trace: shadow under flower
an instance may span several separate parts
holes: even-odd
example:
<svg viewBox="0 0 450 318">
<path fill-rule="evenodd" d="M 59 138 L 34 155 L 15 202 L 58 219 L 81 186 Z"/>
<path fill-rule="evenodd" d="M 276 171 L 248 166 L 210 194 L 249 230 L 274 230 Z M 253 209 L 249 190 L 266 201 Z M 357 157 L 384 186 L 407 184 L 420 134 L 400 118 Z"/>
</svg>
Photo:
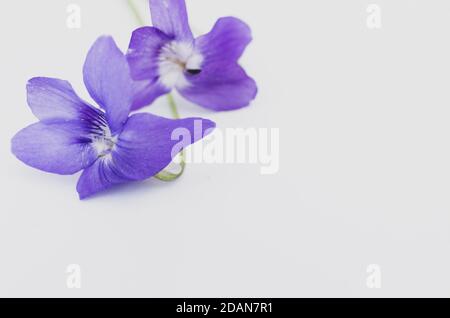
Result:
<svg viewBox="0 0 450 318">
<path fill-rule="evenodd" d="M 82 202 L 94 201 L 103 198 L 115 197 L 132 195 L 138 197 L 145 193 L 150 194 L 156 190 L 170 188 L 175 187 L 177 182 L 163 182 L 153 178 L 147 180 L 141 181 L 137 181 L 118 185 L 114 186 L 107 190 L 98 193 L 94 195 L 82 200 Z"/>
</svg>

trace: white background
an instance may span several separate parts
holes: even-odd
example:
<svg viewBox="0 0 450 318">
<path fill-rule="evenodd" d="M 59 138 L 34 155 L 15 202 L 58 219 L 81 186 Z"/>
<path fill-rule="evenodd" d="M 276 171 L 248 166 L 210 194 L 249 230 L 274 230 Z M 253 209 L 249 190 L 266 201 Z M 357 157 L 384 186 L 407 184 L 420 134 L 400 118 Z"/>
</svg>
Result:
<svg viewBox="0 0 450 318">
<path fill-rule="evenodd" d="M 256 165 L 189 165 L 185 177 L 168 185 L 152 180 L 112 191 L 80 203 L 75 188 L 78 176 L 64 177 L 46 174 L 23 165 L 10 152 L 10 140 L 17 131 L 35 121 L 26 103 L 25 86 L 28 79 L 35 76 L 57 77 L 71 81 L 82 98 L 89 99 L 82 83 L 81 69 L 88 49 L 99 35 L 112 34 L 122 49 L 126 49 L 132 31 L 137 25 L 124 0 L 17 0 L 1 2 L 0 9 L 1 68 L 0 183 L 0 296 L 87 297 L 95 296 L 154 297 L 313 297 L 450 296 L 449 252 L 450 234 L 450 93 L 450 3 L 445 0 L 412 0 L 376 1 L 382 8 L 382 30 L 369 30 L 366 25 L 368 1 L 344 0 L 187 0 L 192 27 L 199 34 L 208 32 L 218 17 L 232 15 L 244 19 L 253 28 L 254 40 L 241 62 L 258 83 L 260 92 L 256 101 L 247 109 L 226 113 L 210 113 L 177 97 L 182 116 L 203 116 L 215 120 L 221 128 L 232 127 L 280 128 L 280 172 L 272 176 L 261 176 Z M 67 29 L 66 6 L 75 2 L 82 8 L 82 27 L 78 30 Z M 69 264 L 80 264 L 82 272 L 82 289 L 68 289 L 66 269 Z M 368 289 L 366 268 L 371 264 L 379 264 L 381 271 L 382 289 Z M 168 115 L 166 101 L 162 99 L 146 111 Z M 149 17 L 145 1 L 141 1 L 142 13 Z"/>
</svg>

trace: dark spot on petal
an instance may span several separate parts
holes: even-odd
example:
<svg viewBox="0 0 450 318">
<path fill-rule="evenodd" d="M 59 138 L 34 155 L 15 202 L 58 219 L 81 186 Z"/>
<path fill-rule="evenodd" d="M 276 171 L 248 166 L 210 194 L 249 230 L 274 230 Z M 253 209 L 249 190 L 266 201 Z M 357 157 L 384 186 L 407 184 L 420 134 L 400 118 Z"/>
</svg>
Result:
<svg viewBox="0 0 450 318">
<path fill-rule="evenodd" d="M 197 75 L 201 73 L 203 71 L 200 69 L 188 69 L 187 72 L 192 75 Z"/>
</svg>

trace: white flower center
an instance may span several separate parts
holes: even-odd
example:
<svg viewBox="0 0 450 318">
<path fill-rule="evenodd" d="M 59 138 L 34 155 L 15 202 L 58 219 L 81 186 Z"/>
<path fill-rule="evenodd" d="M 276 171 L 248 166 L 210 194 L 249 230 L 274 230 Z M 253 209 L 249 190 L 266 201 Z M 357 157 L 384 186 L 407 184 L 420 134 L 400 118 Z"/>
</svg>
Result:
<svg viewBox="0 0 450 318">
<path fill-rule="evenodd" d="M 161 83 L 168 88 L 183 88 L 190 85 L 186 77 L 186 72 L 194 75 L 200 73 L 203 60 L 203 56 L 195 50 L 194 46 L 190 43 L 173 41 L 164 46 L 161 50 L 159 58 L 159 74 Z"/>
<path fill-rule="evenodd" d="M 115 149 L 116 144 L 118 140 L 118 136 L 112 136 L 109 128 L 108 127 L 104 127 L 103 133 L 99 134 L 94 134 L 91 136 L 92 140 L 92 145 L 95 150 L 97 153 L 98 157 L 109 157 L 111 156 L 111 152 Z"/>
</svg>

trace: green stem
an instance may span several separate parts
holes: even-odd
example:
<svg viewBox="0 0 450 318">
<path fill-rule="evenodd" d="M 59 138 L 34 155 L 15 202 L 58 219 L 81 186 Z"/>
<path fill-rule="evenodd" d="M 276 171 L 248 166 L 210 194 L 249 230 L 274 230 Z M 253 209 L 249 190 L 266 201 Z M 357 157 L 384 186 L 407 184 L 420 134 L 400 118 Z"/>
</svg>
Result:
<svg viewBox="0 0 450 318">
<path fill-rule="evenodd" d="M 168 182 L 174 181 L 182 176 L 185 170 L 186 164 L 186 157 L 184 149 L 180 154 L 180 172 L 176 173 L 172 173 L 167 171 L 162 171 L 156 175 L 155 174 L 155 178 L 161 181 Z M 177 108 L 177 106 L 173 96 L 170 92 L 168 95 L 167 93 L 167 99 L 174 119 L 179 119 L 181 118 Z"/>
<path fill-rule="evenodd" d="M 144 26 L 145 24 L 145 23 L 136 6 L 133 0 L 127 0 L 127 3 L 130 9 L 133 13 L 137 21 L 140 26 Z"/>
<path fill-rule="evenodd" d="M 170 92 L 167 96 L 168 101 L 172 114 L 172 115 L 174 119 L 180 119 L 181 117 L 178 111 L 177 106 L 172 94 Z"/>
<path fill-rule="evenodd" d="M 164 170 L 159 173 L 153 177 L 161 181 L 167 182 L 171 182 L 176 180 L 181 177 L 184 173 L 186 165 L 185 159 L 185 155 L 184 150 L 181 154 L 180 168 L 180 172 L 176 173 L 174 173 Z"/>
<path fill-rule="evenodd" d="M 185 170 L 186 164 L 186 156 L 184 150 L 180 154 L 180 172 L 176 173 L 169 172 L 164 170 L 153 177 L 161 181 L 168 182 L 174 181 L 182 176 Z M 133 0 L 127 0 L 127 3 L 130 9 L 133 13 L 136 19 L 140 26 L 144 26 L 145 24 L 144 20 L 140 14 L 138 9 L 135 4 Z M 172 94 L 167 94 L 167 98 L 173 118 L 176 119 L 180 119 L 181 117 L 178 111 L 177 106 Z"/>
</svg>

